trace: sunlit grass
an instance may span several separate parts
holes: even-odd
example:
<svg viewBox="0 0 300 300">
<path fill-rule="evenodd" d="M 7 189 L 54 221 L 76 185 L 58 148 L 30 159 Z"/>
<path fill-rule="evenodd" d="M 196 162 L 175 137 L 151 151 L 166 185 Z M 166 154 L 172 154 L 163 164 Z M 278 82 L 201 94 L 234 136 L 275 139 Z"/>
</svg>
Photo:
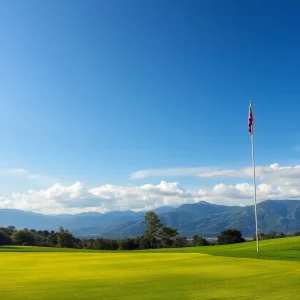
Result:
<svg viewBox="0 0 300 300">
<path fill-rule="evenodd" d="M 33 247 L 3 248 L 0 254 L 0 299 L 22 300 L 91 299 L 146 299 L 208 299 L 212 300 L 221 299 L 298 299 L 300 292 L 300 262 L 288 260 L 299 260 L 300 238 L 292 238 L 266 241 L 261 243 L 261 253 L 259 257 L 268 259 L 252 259 L 257 256 L 254 243 L 246 243 L 238 245 L 186 248 L 182 249 L 167 249 L 133 252 L 109 252 L 63 249 L 37 248 Z M 13 251 L 27 251 L 21 253 Z"/>
<path fill-rule="evenodd" d="M 267 259 L 278 260 L 287 260 L 300 261 L 300 237 L 293 237 L 287 238 L 275 239 L 260 241 L 260 251 L 258 254 L 256 251 L 256 242 L 248 242 L 240 244 L 226 245 L 219 246 L 199 247 L 191 247 L 183 248 L 169 249 L 147 250 L 152 252 L 183 253 L 203 253 L 218 256 L 242 257 L 247 258 Z"/>
</svg>

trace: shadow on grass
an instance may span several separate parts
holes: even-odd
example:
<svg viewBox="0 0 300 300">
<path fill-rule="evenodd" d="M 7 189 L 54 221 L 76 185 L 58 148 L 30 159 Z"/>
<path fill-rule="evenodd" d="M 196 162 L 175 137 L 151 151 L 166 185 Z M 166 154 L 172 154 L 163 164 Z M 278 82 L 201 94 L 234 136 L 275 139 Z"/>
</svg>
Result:
<svg viewBox="0 0 300 300">
<path fill-rule="evenodd" d="M 47 251 L 47 248 L 28 246 L 0 246 L 0 252 L 52 252 L 55 251 L 55 247 L 54 249 L 51 248 Z"/>
<path fill-rule="evenodd" d="M 24 248 L 25 247 L 17 246 L 0 246 L 0 251 L 23 251 L 21 250 L 26 251 Z"/>
</svg>

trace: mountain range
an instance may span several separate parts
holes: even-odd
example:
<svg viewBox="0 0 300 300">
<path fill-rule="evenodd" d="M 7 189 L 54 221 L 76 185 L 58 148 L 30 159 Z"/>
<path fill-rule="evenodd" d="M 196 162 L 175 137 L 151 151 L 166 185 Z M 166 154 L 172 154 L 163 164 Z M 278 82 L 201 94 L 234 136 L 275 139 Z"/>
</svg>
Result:
<svg viewBox="0 0 300 300">
<path fill-rule="evenodd" d="M 56 230 L 61 226 L 65 227 L 77 236 L 100 236 L 112 238 L 117 238 L 142 235 L 144 228 L 142 222 L 145 212 L 121 211 L 108 212 L 104 214 L 91 212 L 72 215 L 48 215 L 12 209 L 0 209 L 0 226 L 8 226 L 12 225 L 18 228 L 33 228 L 39 230 Z M 158 215 L 162 223 L 177 229 L 181 235 L 189 237 L 195 234 L 201 235 L 207 237 L 214 237 L 226 228 L 235 228 L 241 230 L 245 237 L 249 237 L 253 235 L 255 230 L 254 213 L 254 209 L 252 205 L 247 207 L 218 205 L 202 201 L 194 204 L 185 204 L 176 208 L 172 207 L 162 207 L 154 210 Z M 265 233 L 273 231 L 291 234 L 300 230 L 300 200 L 268 200 L 258 204 L 258 209 L 259 231 Z"/>
</svg>

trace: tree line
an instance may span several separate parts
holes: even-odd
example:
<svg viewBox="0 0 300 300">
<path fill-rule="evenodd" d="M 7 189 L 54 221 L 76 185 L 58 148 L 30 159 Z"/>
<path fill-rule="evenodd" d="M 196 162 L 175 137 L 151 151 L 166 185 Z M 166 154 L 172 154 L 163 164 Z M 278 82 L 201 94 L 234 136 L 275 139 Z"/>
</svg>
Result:
<svg viewBox="0 0 300 300">
<path fill-rule="evenodd" d="M 157 215 L 153 212 L 149 212 L 145 214 L 143 222 L 145 229 L 143 236 L 132 238 L 127 238 L 118 240 L 105 238 L 77 238 L 68 230 L 62 227 L 57 231 L 40 230 L 30 229 L 17 230 L 14 226 L 0 227 L 0 245 L 11 245 L 34 246 L 52 247 L 73 248 L 80 248 L 100 250 L 140 250 L 153 248 L 170 247 L 187 247 L 187 239 L 179 235 L 177 229 L 162 225 Z M 197 240 L 195 240 L 196 244 L 201 242 Z"/>
<path fill-rule="evenodd" d="M 180 236 L 177 230 L 168 226 L 163 225 L 155 212 L 147 212 L 144 217 L 143 222 L 145 230 L 142 236 L 133 238 L 127 238 L 118 240 L 105 238 L 76 238 L 71 232 L 61 226 L 58 231 L 27 229 L 17 230 L 14 226 L 0 227 L 0 245 L 13 245 L 32 246 L 53 247 L 86 249 L 105 250 L 139 250 L 155 248 L 160 248 L 185 247 L 189 245 L 186 237 Z M 233 228 L 229 228 L 221 232 L 218 237 L 216 243 L 219 244 L 229 244 L 245 242 L 245 240 L 242 236 L 241 232 Z M 212 244 L 202 236 L 194 235 L 189 246 L 208 246 Z M 261 233 L 259 238 L 263 239 L 283 237 L 283 234 L 277 234 L 273 232 L 269 235 Z M 300 235 L 299 231 L 294 235 Z"/>
</svg>

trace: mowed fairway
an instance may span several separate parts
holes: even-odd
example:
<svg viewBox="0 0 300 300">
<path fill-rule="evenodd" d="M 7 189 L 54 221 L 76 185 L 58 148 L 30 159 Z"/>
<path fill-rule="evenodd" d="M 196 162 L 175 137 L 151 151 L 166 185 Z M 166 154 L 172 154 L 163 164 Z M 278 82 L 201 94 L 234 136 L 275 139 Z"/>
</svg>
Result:
<svg viewBox="0 0 300 300">
<path fill-rule="evenodd" d="M 276 240 L 276 250 L 281 245 L 293 245 L 291 251 L 296 251 L 291 260 L 283 260 L 282 253 L 280 260 L 274 260 L 222 256 L 216 256 L 201 253 L 202 249 L 206 252 L 220 251 L 221 247 L 206 247 L 188 248 L 186 253 L 178 253 L 183 249 L 172 249 L 170 253 L 162 252 L 113 252 L 109 253 L 92 251 L 58 252 L 12 252 L 0 251 L 0 299 L 18 299 L 22 300 L 47 299 L 162 299 L 278 299 L 299 299 L 300 291 L 300 262 L 296 260 L 300 255 L 297 247 L 300 243 L 300 239 L 293 239 L 291 244 L 289 239 Z M 239 247 L 246 257 L 248 252 L 252 255 L 253 244 L 247 243 L 251 247 L 245 253 L 245 245 L 224 246 L 228 253 L 231 246 L 237 254 Z M 265 242 L 264 246 L 271 254 L 272 240 L 269 244 Z M 30 247 L 25 250 L 30 251 Z"/>
</svg>

